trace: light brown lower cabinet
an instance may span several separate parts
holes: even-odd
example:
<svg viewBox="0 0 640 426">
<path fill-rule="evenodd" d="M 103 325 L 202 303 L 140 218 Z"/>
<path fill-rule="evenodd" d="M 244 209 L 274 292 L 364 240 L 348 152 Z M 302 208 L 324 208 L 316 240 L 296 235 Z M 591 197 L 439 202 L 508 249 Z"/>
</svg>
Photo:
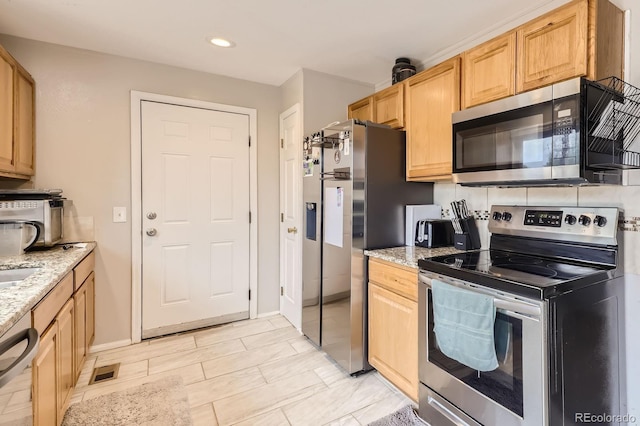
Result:
<svg viewBox="0 0 640 426">
<path fill-rule="evenodd" d="M 74 348 L 74 302 L 70 299 L 65 305 L 59 313 L 56 320 L 58 327 L 59 360 L 58 387 L 58 423 L 60 423 L 69 404 L 73 391 L 75 383 Z"/>
<path fill-rule="evenodd" d="M 86 317 L 85 337 L 86 353 L 89 354 L 89 348 L 93 343 L 95 335 L 95 274 L 92 272 L 84 283 L 87 287 L 86 302 Z"/>
<path fill-rule="evenodd" d="M 382 375 L 413 400 L 418 402 L 418 335 L 417 270 L 377 259 L 369 259 L 368 309 L 368 361 Z M 406 284 L 414 283 L 415 292 Z"/>
<path fill-rule="evenodd" d="M 87 356 L 89 352 L 89 348 L 93 341 L 95 329 L 95 286 L 94 273 L 92 272 L 80 286 L 73 296 L 75 312 L 74 346 L 75 356 L 75 380 L 78 379 Z"/>
<path fill-rule="evenodd" d="M 79 376 L 87 355 L 86 332 L 87 325 L 86 322 L 87 298 L 87 285 L 85 284 L 80 287 L 73 296 L 75 311 L 74 350 L 75 352 L 75 380 L 77 380 Z"/>
<path fill-rule="evenodd" d="M 95 283 L 93 269 L 93 254 L 79 263 L 76 269 L 83 272 L 79 275 L 76 270 L 63 278 L 32 310 L 32 322 L 39 331 L 46 329 L 41 335 L 38 353 L 32 362 L 32 385 L 33 417 L 35 426 L 59 426 L 69 405 L 74 388 L 94 337 L 95 319 Z M 74 278 L 85 278 L 82 283 L 74 283 Z"/>
<path fill-rule="evenodd" d="M 57 322 L 53 322 L 49 328 L 41 335 L 39 350 L 32 364 L 32 387 L 33 413 L 34 425 L 43 426 L 58 426 L 58 401 L 57 396 L 58 370 L 58 366 L 59 351 L 57 350 L 59 334 Z"/>
<path fill-rule="evenodd" d="M 68 300 L 59 312 L 49 327 L 41 337 L 40 347 L 32 365 L 32 373 L 34 424 L 38 426 L 45 425 L 59 425 L 69 404 L 75 382 L 73 358 L 74 360 L 74 305 L 73 300 Z"/>
</svg>

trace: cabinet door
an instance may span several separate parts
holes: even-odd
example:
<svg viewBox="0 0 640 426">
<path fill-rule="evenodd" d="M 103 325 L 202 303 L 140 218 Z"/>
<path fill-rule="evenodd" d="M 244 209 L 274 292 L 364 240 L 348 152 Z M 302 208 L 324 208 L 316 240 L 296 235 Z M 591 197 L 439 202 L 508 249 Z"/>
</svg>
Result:
<svg viewBox="0 0 640 426">
<path fill-rule="evenodd" d="M 374 118 L 372 104 L 372 97 L 367 97 L 348 106 L 348 119 L 356 119 L 364 121 L 374 121 Z"/>
<path fill-rule="evenodd" d="M 4 56 L 4 51 L 0 47 L 0 171 L 13 172 L 14 170 L 13 117 L 14 95 L 14 66 L 10 60 Z"/>
<path fill-rule="evenodd" d="M 587 74 L 587 55 L 588 5 L 587 0 L 583 0 L 578 2 L 574 2 L 565 7 L 560 8 L 522 26 L 517 31 L 517 92 L 522 92 L 574 77 Z"/>
<path fill-rule="evenodd" d="M 405 112 L 407 136 L 407 180 L 415 180 L 430 181 L 450 179 L 452 170 L 452 125 L 451 114 L 459 110 L 460 102 L 460 58 L 456 57 L 406 80 L 406 95 L 407 99 Z"/>
<path fill-rule="evenodd" d="M 58 352 L 56 348 L 58 344 L 57 323 L 54 321 L 50 327 L 43 333 L 40 339 L 40 344 L 38 352 L 32 363 L 32 393 L 34 420 L 34 425 L 43 426 L 57 426 L 58 422 Z"/>
<path fill-rule="evenodd" d="M 374 117 L 373 121 L 377 123 L 388 125 L 393 128 L 400 128 L 404 127 L 404 84 L 396 84 L 373 95 L 373 101 Z"/>
<path fill-rule="evenodd" d="M 77 381 L 86 358 L 86 347 L 87 349 L 86 339 L 87 333 L 86 329 L 87 321 L 87 281 L 76 292 L 73 298 L 74 300 L 74 322 L 75 326 L 74 333 L 74 343 L 75 359 L 74 364 L 75 380 Z"/>
<path fill-rule="evenodd" d="M 370 282 L 368 307 L 369 321 L 368 328 L 369 347 L 369 362 L 374 367 L 385 377 L 416 402 L 418 398 L 418 304 Z"/>
<path fill-rule="evenodd" d="M 370 258 L 369 263 L 369 280 L 379 286 L 414 301 L 418 302 L 418 269 L 400 265 L 377 258 Z"/>
<path fill-rule="evenodd" d="M 74 302 L 71 298 L 64 306 L 56 318 L 58 325 L 58 348 L 59 352 L 58 361 L 59 370 L 58 375 L 58 413 L 59 419 L 62 419 L 70 401 L 75 382 L 74 367 L 74 347 L 73 343 L 74 335 Z"/>
<path fill-rule="evenodd" d="M 21 70 L 18 70 L 16 88 L 16 102 L 15 109 L 16 113 L 15 140 L 16 157 L 15 164 L 15 169 L 16 173 L 32 176 L 34 173 L 34 83 L 30 76 Z"/>
<path fill-rule="evenodd" d="M 86 354 L 89 354 L 89 346 L 93 343 L 95 335 L 95 274 L 92 272 L 89 276 L 86 281 L 87 290 L 86 299 L 86 335 L 85 339 L 86 345 L 86 349 L 85 347 Z"/>
<path fill-rule="evenodd" d="M 462 53 L 462 109 L 513 95 L 515 91 L 516 32 L 510 32 Z"/>
</svg>

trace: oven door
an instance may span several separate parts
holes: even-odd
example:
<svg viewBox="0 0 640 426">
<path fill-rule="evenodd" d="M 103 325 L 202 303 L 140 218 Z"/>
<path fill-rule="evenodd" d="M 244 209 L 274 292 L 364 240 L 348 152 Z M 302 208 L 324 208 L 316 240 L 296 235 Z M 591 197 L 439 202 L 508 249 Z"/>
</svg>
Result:
<svg viewBox="0 0 640 426">
<path fill-rule="evenodd" d="M 484 287 L 437 274 L 422 271 L 420 275 L 419 300 L 419 376 L 422 383 L 453 406 L 462 411 L 452 418 L 458 419 L 467 416 L 484 425 L 547 425 L 548 409 L 546 315 L 546 306 L 543 302 L 512 296 Z M 433 329 L 433 317 L 431 283 L 432 277 L 451 285 L 493 296 L 496 309 L 495 334 L 496 352 L 499 365 L 496 370 L 488 372 L 478 372 L 446 356 L 439 350 Z M 442 404 L 432 397 L 420 398 L 420 413 L 429 422 L 429 412 L 434 410 L 443 415 Z M 466 424 L 458 421 L 451 420 L 451 424 Z"/>
</svg>

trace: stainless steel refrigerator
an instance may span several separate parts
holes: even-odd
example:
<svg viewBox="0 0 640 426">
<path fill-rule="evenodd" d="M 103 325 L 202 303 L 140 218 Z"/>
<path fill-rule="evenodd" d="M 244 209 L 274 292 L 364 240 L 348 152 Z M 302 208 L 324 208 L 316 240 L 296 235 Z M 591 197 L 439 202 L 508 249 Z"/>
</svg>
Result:
<svg viewBox="0 0 640 426">
<path fill-rule="evenodd" d="M 367 360 L 367 260 L 363 250 L 405 245 L 405 204 L 430 204 L 433 200 L 433 184 L 427 183 L 405 182 L 405 132 L 374 123 L 350 120 L 324 129 L 304 140 L 304 166 L 303 193 L 304 211 L 302 332 L 313 342 L 320 347 L 351 375 L 371 368 Z"/>
</svg>

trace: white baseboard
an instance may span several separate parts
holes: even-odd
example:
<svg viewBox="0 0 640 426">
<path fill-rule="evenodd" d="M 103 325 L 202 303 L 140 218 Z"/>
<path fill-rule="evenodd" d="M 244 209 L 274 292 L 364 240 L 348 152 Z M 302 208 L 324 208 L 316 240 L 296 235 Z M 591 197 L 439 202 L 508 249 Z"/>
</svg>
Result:
<svg viewBox="0 0 640 426">
<path fill-rule="evenodd" d="M 274 312 L 270 312 L 259 314 L 258 314 L 257 318 L 263 318 L 278 315 L 280 314 L 280 311 L 272 311 Z"/>
<path fill-rule="evenodd" d="M 89 353 L 94 353 L 112 349 L 129 346 L 133 343 L 131 339 L 116 341 L 98 345 L 92 345 L 89 349 Z"/>
</svg>

